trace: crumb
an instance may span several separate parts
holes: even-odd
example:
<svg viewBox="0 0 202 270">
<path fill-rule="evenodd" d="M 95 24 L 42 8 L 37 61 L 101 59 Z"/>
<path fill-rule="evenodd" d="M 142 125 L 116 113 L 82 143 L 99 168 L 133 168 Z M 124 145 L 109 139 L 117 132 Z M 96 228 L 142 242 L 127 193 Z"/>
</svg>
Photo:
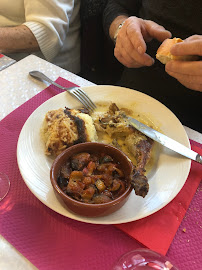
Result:
<svg viewBox="0 0 202 270">
<path fill-rule="evenodd" d="M 186 228 L 183 228 L 182 232 L 183 230 L 184 234 L 186 232 Z"/>
<path fill-rule="evenodd" d="M 165 262 L 166 269 L 170 269 L 173 268 L 173 265 L 168 261 Z"/>
</svg>

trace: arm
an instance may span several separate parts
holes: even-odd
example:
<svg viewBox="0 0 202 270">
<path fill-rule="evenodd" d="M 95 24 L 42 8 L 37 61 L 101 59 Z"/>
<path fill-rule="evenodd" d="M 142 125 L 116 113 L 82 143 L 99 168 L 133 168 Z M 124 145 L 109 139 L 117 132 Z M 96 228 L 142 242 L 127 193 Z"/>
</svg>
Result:
<svg viewBox="0 0 202 270">
<path fill-rule="evenodd" d="M 74 6 L 74 0 L 28 0 L 24 0 L 25 12 L 25 17 L 26 21 L 24 24 L 29 28 L 36 38 L 39 45 L 40 49 L 47 60 L 52 60 L 58 53 L 62 47 L 68 31 L 69 27 L 69 22 Z"/>
<path fill-rule="evenodd" d="M 10 27 L 4 27 L 0 28 L 0 52 L 5 54 L 17 52 L 32 52 L 37 51 L 39 50 L 39 46 L 37 41 L 31 30 L 24 25 L 20 25 L 22 26 Z"/>
<path fill-rule="evenodd" d="M 202 92 L 202 61 L 169 61 L 166 65 L 165 69 L 167 73 L 175 78 L 182 84 L 186 87 L 190 89 L 195 90 Z M 200 35 L 195 35 L 188 38 L 183 42 L 175 45 L 171 48 L 171 53 L 178 56 L 179 55 L 195 55 L 202 56 L 202 36 Z"/>
<path fill-rule="evenodd" d="M 150 41 L 154 38 L 162 42 L 164 39 L 171 37 L 171 33 L 163 28 L 165 27 L 159 25 L 152 21 L 144 20 L 135 16 L 131 15 L 130 7 L 127 11 L 126 6 L 131 7 L 133 6 L 133 15 L 137 14 L 137 9 L 133 1 L 125 1 L 124 4 L 119 4 L 124 1 L 115 0 L 111 0 L 108 4 L 116 3 L 116 8 L 120 7 L 120 13 L 116 12 L 116 14 L 120 14 L 111 22 L 109 29 L 109 34 L 111 38 L 113 38 L 118 25 L 123 21 L 125 21 L 123 26 L 118 33 L 114 54 L 118 61 L 127 67 L 131 68 L 135 68 L 145 66 L 150 66 L 155 62 L 146 52 L 146 42 Z M 113 6 L 107 5 L 106 9 L 112 7 Z M 111 12 L 105 12 L 105 16 Z M 137 8 L 139 5 L 139 1 L 137 1 Z M 107 21 L 110 21 L 108 17 Z"/>
<path fill-rule="evenodd" d="M 0 51 L 5 53 L 24 52 L 32 52 L 40 50 L 48 61 L 51 61 L 58 53 L 62 47 L 68 31 L 69 27 L 69 22 L 74 6 L 74 0 L 24 0 L 25 22 L 21 25 L 13 27 L 0 28 Z"/>
</svg>

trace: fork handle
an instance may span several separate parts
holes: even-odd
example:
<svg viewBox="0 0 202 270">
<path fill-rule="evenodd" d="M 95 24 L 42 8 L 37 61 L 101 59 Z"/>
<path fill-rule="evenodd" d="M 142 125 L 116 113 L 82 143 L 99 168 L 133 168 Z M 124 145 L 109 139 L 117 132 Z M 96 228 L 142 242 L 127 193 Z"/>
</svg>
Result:
<svg viewBox="0 0 202 270">
<path fill-rule="evenodd" d="M 56 83 L 44 74 L 42 72 L 36 71 L 33 71 L 29 72 L 30 75 L 35 78 L 39 80 L 42 80 L 48 82 L 53 85 L 63 90 L 67 90 L 65 88 L 60 85 Z"/>
</svg>

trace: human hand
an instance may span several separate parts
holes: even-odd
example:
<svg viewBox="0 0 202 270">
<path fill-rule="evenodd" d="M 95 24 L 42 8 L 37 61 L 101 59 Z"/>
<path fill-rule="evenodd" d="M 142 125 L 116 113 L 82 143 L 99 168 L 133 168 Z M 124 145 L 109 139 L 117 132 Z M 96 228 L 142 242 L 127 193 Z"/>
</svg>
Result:
<svg viewBox="0 0 202 270">
<path fill-rule="evenodd" d="M 166 72 L 170 75 L 175 78 L 182 84 L 186 87 L 190 89 L 195 90 L 202 92 L 202 61 L 170 61 L 166 64 L 165 68 Z M 174 44 L 170 51 L 173 55 L 179 56 L 177 55 L 195 55 L 202 56 L 202 35 L 193 35 L 182 42 L 175 45 Z"/>
<path fill-rule="evenodd" d="M 150 41 L 154 38 L 162 42 L 167 38 L 171 38 L 171 33 L 164 28 L 164 27 L 159 25 L 153 21 L 145 20 L 132 16 L 127 19 L 126 20 L 123 26 L 119 31 L 116 42 L 116 45 L 114 50 L 114 54 L 118 61 L 124 65 L 129 68 L 136 68 L 144 66 L 150 66 L 154 63 L 154 59 L 146 53 L 146 42 Z"/>
</svg>

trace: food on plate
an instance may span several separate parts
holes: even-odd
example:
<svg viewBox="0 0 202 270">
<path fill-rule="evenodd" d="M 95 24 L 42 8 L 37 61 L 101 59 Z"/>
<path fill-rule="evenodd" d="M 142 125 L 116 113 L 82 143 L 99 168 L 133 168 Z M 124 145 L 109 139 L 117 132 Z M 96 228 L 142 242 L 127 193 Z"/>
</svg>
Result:
<svg viewBox="0 0 202 270">
<path fill-rule="evenodd" d="M 68 108 L 49 111 L 45 116 L 45 117 L 41 131 L 42 136 L 45 143 L 45 153 L 48 155 L 56 156 L 58 155 L 67 148 L 73 145 L 84 142 L 102 142 L 113 146 L 123 151 L 130 159 L 134 165 L 132 180 L 132 184 L 137 195 L 145 197 L 148 192 L 149 188 L 148 180 L 145 174 L 146 170 L 146 166 L 151 156 L 153 141 L 149 138 L 134 128 L 129 122 L 126 113 L 127 110 L 119 109 L 115 103 L 110 103 L 105 111 L 97 110 L 90 115 L 89 112 L 83 109 L 68 109 Z"/>
<path fill-rule="evenodd" d="M 171 47 L 175 44 L 177 43 L 184 42 L 182 39 L 178 38 L 175 38 L 171 39 L 166 39 L 160 46 L 157 51 L 156 57 L 161 63 L 166 64 L 168 61 L 173 60 L 187 61 L 191 61 L 198 60 L 198 56 L 193 55 L 189 55 L 177 56 L 171 54 L 170 51 Z"/>
<path fill-rule="evenodd" d="M 50 179 L 54 190 L 63 201 L 68 208 L 70 210 L 79 215 L 92 217 L 105 216 L 113 213 L 122 207 L 127 201 L 132 191 L 131 178 L 131 173 L 133 168 L 133 164 L 124 153 L 115 147 L 105 144 L 97 142 L 87 142 L 74 145 L 63 151 L 53 162 L 50 171 Z"/>
<path fill-rule="evenodd" d="M 124 174 L 120 167 L 120 164 L 114 160 L 115 159 L 103 152 L 96 153 L 80 152 L 82 153 L 75 154 L 68 160 L 62 165 L 57 181 L 58 184 L 64 193 L 76 200 L 82 202 L 94 204 L 101 204 L 109 202 L 117 198 L 125 192 L 127 187 L 127 182 L 125 179 Z"/>
<path fill-rule="evenodd" d="M 108 111 L 103 113 L 94 113 L 92 116 L 97 132 L 98 132 L 101 132 L 101 137 L 103 134 L 108 135 L 111 141 L 111 144 L 120 149 L 128 155 L 131 159 L 135 165 L 133 173 L 132 182 L 136 195 L 141 195 L 139 196 L 145 197 L 148 192 L 149 186 L 147 178 L 145 175 L 145 168 L 151 156 L 153 140 L 149 138 L 131 126 L 124 110 L 120 110 L 116 104 L 112 103 L 109 107 Z M 98 138 L 100 134 L 98 133 Z"/>
<path fill-rule="evenodd" d="M 60 154 L 64 150 L 70 146 L 79 143 L 84 142 L 97 141 L 97 136 L 94 124 L 92 119 L 85 109 L 69 109 L 67 108 L 63 109 L 61 108 L 57 110 L 52 110 L 46 113 L 41 130 L 41 134 L 43 139 L 45 143 L 45 155 L 51 155 L 56 156 Z"/>
</svg>

